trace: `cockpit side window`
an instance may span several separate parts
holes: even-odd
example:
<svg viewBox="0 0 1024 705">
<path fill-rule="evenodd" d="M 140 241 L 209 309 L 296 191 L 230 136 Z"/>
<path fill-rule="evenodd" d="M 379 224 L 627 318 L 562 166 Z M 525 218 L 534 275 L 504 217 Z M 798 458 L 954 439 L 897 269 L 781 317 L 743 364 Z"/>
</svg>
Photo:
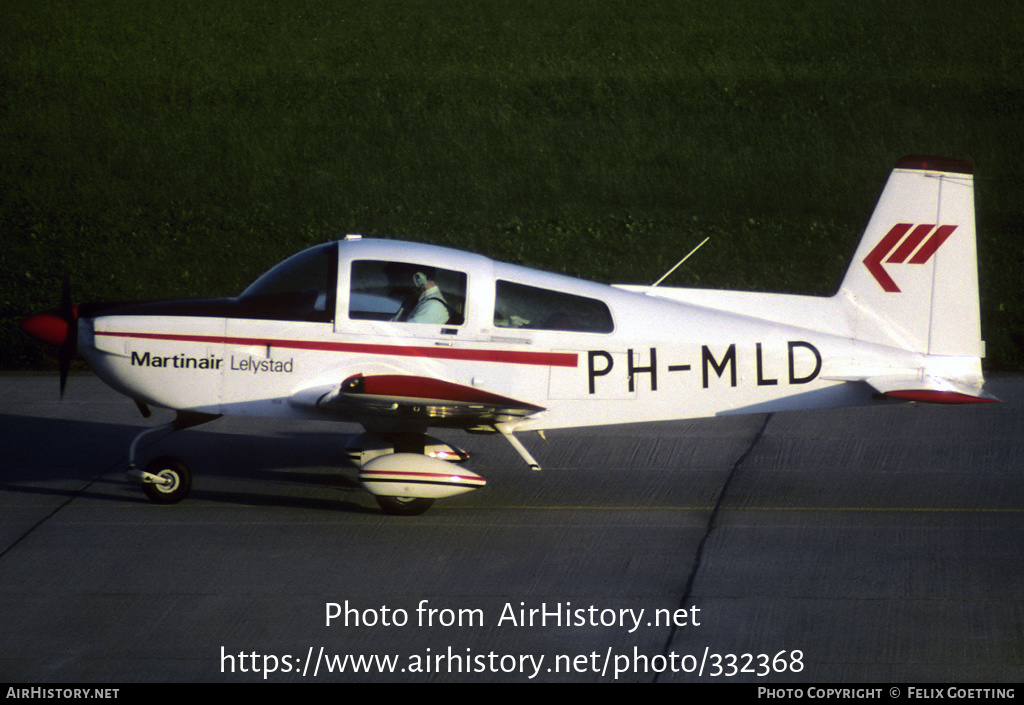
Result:
<svg viewBox="0 0 1024 705">
<path fill-rule="evenodd" d="M 499 279 L 496 283 L 496 301 L 494 319 L 494 326 L 527 329 L 600 333 L 611 333 L 615 327 L 608 306 L 601 300 L 505 281 Z"/>
<path fill-rule="evenodd" d="M 285 260 L 267 272 L 242 292 L 237 301 L 244 314 L 251 317 L 277 320 L 332 321 L 334 316 L 337 280 L 337 243 L 330 243 L 325 245 L 305 250 Z"/>
<path fill-rule="evenodd" d="M 464 323 L 467 275 L 462 272 L 413 263 L 375 260 L 357 260 L 352 263 L 349 308 L 349 319 L 435 324 L 456 326 Z"/>
</svg>

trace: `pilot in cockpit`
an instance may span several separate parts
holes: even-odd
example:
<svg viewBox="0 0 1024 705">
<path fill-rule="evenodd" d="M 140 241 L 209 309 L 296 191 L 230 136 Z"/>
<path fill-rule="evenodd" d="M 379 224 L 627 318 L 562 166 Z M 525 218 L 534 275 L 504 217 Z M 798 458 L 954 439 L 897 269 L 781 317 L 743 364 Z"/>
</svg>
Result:
<svg viewBox="0 0 1024 705">
<path fill-rule="evenodd" d="M 412 277 L 413 284 L 416 288 L 415 294 L 404 301 L 398 313 L 390 320 L 419 323 L 445 324 L 449 321 L 450 313 L 450 308 L 434 280 L 435 270 L 431 268 L 417 267 Z"/>
</svg>

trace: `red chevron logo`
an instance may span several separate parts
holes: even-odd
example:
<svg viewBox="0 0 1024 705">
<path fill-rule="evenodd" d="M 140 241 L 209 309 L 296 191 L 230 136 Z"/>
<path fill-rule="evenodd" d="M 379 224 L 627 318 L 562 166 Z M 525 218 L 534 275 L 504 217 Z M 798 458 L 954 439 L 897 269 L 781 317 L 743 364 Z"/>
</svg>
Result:
<svg viewBox="0 0 1024 705">
<path fill-rule="evenodd" d="M 886 292 L 897 293 L 901 291 L 882 265 L 884 260 L 886 264 L 926 264 L 958 226 L 926 224 L 918 225 L 901 223 L 894 225 L 891 229 L 870 252 L 863 262 L 872 275 Z"/>
</svg>

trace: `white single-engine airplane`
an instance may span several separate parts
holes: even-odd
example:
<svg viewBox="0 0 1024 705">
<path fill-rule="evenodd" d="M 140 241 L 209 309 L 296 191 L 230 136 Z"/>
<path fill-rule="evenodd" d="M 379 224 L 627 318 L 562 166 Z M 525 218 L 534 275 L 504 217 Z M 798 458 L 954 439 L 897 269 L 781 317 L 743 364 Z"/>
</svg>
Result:
<svg viewBox="0 0 1024 705">
<path fill-rule="evenodd" d="M 918 156 L 901 158 L 891 175 L 840 288 L 832 298 L 591 283 L 441 247 L 355 236 L 302 251 L 274 267 L 235 298 L 73 306 L 66 292 L 61 308 L 31 316 L 22 325 L 33 336 L 60 346 L 62 391 L 70 357 L 78 350 L 102 380 L 135 401 L 145 415 L 151 405 L 177 410 L 174 422 L 139 433 L 129 448 L 129 471 L 156 503 L 180 502 L 191 488 L 191 473 L 180 460 L 165 455 L 142 470 L 135 466 L 137 443 L 150 432 L 187 428 L 228 414 L 358 421 L 366 431 L 347 446 L 361 483 L 388 513 L 412 515 L 425 511 L 433 501 L 484 486 L 485 478 L 454 465 L 467 454 L 426 434 L 433 427 L 502 434 L 532 469 L 539 466 L 514 433 L 523 431 L 866 404 L 885 398 L 951 404 L 994 401 L 983 392 L 972 168 L 966 161 Z"/>
</svg>

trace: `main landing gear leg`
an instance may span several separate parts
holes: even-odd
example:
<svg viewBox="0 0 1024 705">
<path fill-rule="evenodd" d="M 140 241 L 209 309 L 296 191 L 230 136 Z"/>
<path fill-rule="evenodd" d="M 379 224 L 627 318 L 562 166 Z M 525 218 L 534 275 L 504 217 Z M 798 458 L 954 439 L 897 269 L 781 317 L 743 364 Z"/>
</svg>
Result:
<svg viewBox="0 0 1024 705">
<path fill-rule="evenodd" d="M 136 463 L 137 449 L 142 439 L 147 436 L 161 434 L 165 435 L 211 421 L 220 417 L 217 415 L 179 411 L 174 421 L 153 428 L 147 429 L 137 434 L 130 445 L 128 455 L 129 465 L 126 472 L 129 478 L 141 482 L 145 493 L 150 500 L 159 504 L 174 504 L 184 499 L 191 489 L 192 477 L 190 470 L 180 459 L 173 456 L 161 456 L 150 462 L 144 471 L 139 469 Z"/>
<path fill-rule="evenodd" d="M 526 462 L 532 470 L 539 471 L 541 467 L 521 442 L 513 434 L 513 428 L 503 423 L 499 423 L 494 426 Z"/>
</svg>

